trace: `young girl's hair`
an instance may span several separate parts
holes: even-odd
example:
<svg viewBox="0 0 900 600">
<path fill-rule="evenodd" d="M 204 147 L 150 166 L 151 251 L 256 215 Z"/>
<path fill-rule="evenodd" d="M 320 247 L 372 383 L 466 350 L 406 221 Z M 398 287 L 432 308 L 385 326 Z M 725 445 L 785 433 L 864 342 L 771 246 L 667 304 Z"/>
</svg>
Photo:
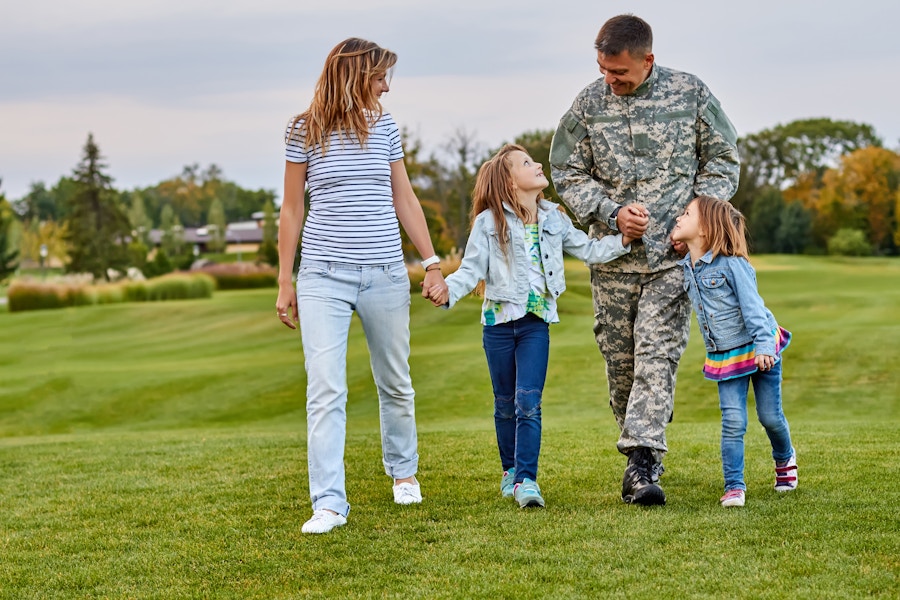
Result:
<svg viewBox="0 0 900 600">
<path fill-rule="evenodd" d="M 365 146 L 369 133 L 369 129 L 384 113 L 377 95 L 372 90 L 371 82 L 374 77 L 381 75 L 389 76 L 391 70 L 397 61 L 397 54 L 372 42 L 357 38 L 348 38 L 335 46 L 327 56 L 324 68 L 316 85 L 313 99 L 307 110 L 291 119 L 286 141 L 301 139 L 299 128 L 305 132 L 304 149 L 308 150 L 320 146 L 323 154 L 327 151 L 331 133 L 336 131 L 341 139 L 355 137 L 361 145 Z"/>
<path fill-rule="evenodd" d="M 711 251 L 714 258 L 719 254 L 726 256 L 736 256 L 749 259 L 748 247 L 746 239 L 745 220 L 743 214 L 728 202 L 707 196 L 697 196 L 695 200 L 698 211 L 698 219 L 700 227 L 705 233 L 707 242 L 707 251 Z"/>
<path fill-rule="evenodd" d="M 497 232 L 501 249 L 508 260 L 508 249 L 509 241 L 506 220 L 503 213 L 503 206 L 504 202 L 524 222 L 531 216 L 526 209 L 517 201 L 516 190 L 511 171 L 512 165 L 509 155 L 513 152 L 519 151 L 529 154 L 525 148 L 516 144 L 506 144 L 492 157 L 479 167 L 473 192 L 473 203 L 471 213 L 471 222 L 483 211 L 490 210 L 492 214 Z M 538 199 L 544 198 L 542 191 L 537 194 Z"/>
</svg>

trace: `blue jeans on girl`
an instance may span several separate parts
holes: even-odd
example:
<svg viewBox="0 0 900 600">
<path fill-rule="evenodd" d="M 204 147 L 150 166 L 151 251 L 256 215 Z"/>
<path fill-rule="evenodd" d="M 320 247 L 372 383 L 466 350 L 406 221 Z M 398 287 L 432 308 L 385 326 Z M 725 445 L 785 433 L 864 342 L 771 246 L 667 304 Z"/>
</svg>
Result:
<svg viewBox="0 0 900 600">
<path fill-rule="evenodd" d="M 483 332 L 483 343 L 493 387 L 495 411 L 494 416 L 499 453 L 503 470 L 516 469 L 515 482 L 520 483 L 526 478 L 536 481 L 541 439 L 541 399 L 546 376 L 549 353 L 549 325 L 541 319 L 530 313 L 523 318 L 507 323 L 485 326 Z"/>
<path fill-rule="evenodd" d="M 791 457 L 793 450 L 788 423 L 782 409 L 782 361 L 778 360 L 770 371 L 760 371 L 738 378 L 718 382 L 719 399 L 722 419 L 721 450 L 725 491 L 737 489 L 746 490 L 744 479 L 744 436 L 748 422 L 747 400 L 749 385 L 752 381 L 755 396 L 756 410 L 759 421 L 764 428 L 772 446 L 772 456 L 776 462 L 786 461 Z"/>
</svg>

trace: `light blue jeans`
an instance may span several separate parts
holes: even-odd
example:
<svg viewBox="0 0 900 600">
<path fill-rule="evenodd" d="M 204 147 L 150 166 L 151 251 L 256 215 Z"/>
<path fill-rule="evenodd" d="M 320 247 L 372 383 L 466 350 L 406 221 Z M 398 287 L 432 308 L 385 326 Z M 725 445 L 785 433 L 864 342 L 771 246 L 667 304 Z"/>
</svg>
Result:
<svg viewBox="0 0 900 600">
<path fill-rule="evenodd" d="M 722 420 L 721 451 L 725 491 L 736 489 L 746 490 L 744 479 L 744 436 L 748 423 L 747 399 L 749 384 L 753 385 L 758 419 L 764 428 L 772 446 L 772 456 L 775 461 L 786 461 L 791 457 L 793 450 L 788 423 L 782 409 L 782 361 L 778 360 L 772 369 L 767 371 L 758 371 L 750 375 L 718 382 L 718 388 Z"/>
<path fill-rule="evenodd" d="M 296 281 L 301 334 L 307 375 L 307 433 L 309 486 L 313 510 L 328 509 L 345 516 L 351 510 L 346 497 L 344 461 L 347 392 L 346 367 L 348 337 L 352 314 L 356 311 L 363 326 L 379 400 L 383 462 L 386 474 L 395 479 L 410 477 L 417 472 L 418 461 L 413 389 L 409 370 L 410 336 L 409 326 L 410 284 L 404 263 L 370 266 L 303 260 Z"/>
</svg>

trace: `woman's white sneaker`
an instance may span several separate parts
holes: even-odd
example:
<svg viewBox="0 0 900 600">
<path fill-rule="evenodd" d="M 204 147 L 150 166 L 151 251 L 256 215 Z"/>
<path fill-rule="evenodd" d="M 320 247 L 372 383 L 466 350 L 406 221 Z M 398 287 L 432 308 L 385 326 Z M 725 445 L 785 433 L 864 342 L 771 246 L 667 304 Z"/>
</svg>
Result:
<svg viewBox="0 0 900 600">
<path fill-rule="evenodd" d="M 312 518 L 305 522 L 301 529 L 302 533 L 319 534 L 326 533 L 337 527 L 345 525 L 347 521 L 345 517 L 326 509 L 320 509 L 314 511 Z"/>
<path fill-rule="evenodd" d="M 414 484 L 405 482 L 393 486 L 394 501 L 396 504 L 405 505 L 420 503 L 422 502 L 422 498 L 420 485 L 417 483 Z"/>
</svg>

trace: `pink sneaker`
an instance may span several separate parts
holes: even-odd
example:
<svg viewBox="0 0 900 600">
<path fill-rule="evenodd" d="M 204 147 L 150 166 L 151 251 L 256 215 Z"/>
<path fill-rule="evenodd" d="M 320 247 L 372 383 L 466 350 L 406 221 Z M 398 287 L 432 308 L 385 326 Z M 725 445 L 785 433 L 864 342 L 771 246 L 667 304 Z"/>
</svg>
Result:
<svg viewBox="0 0 900 600">
<path fill-rule="evenodd" d="M 745 504 L 745 494 L 744 490 L 738 489 L 733 489 L 728 491 L 721 497 L 720 502 L 723 507 L 743 507 Z"/>
</svg>

